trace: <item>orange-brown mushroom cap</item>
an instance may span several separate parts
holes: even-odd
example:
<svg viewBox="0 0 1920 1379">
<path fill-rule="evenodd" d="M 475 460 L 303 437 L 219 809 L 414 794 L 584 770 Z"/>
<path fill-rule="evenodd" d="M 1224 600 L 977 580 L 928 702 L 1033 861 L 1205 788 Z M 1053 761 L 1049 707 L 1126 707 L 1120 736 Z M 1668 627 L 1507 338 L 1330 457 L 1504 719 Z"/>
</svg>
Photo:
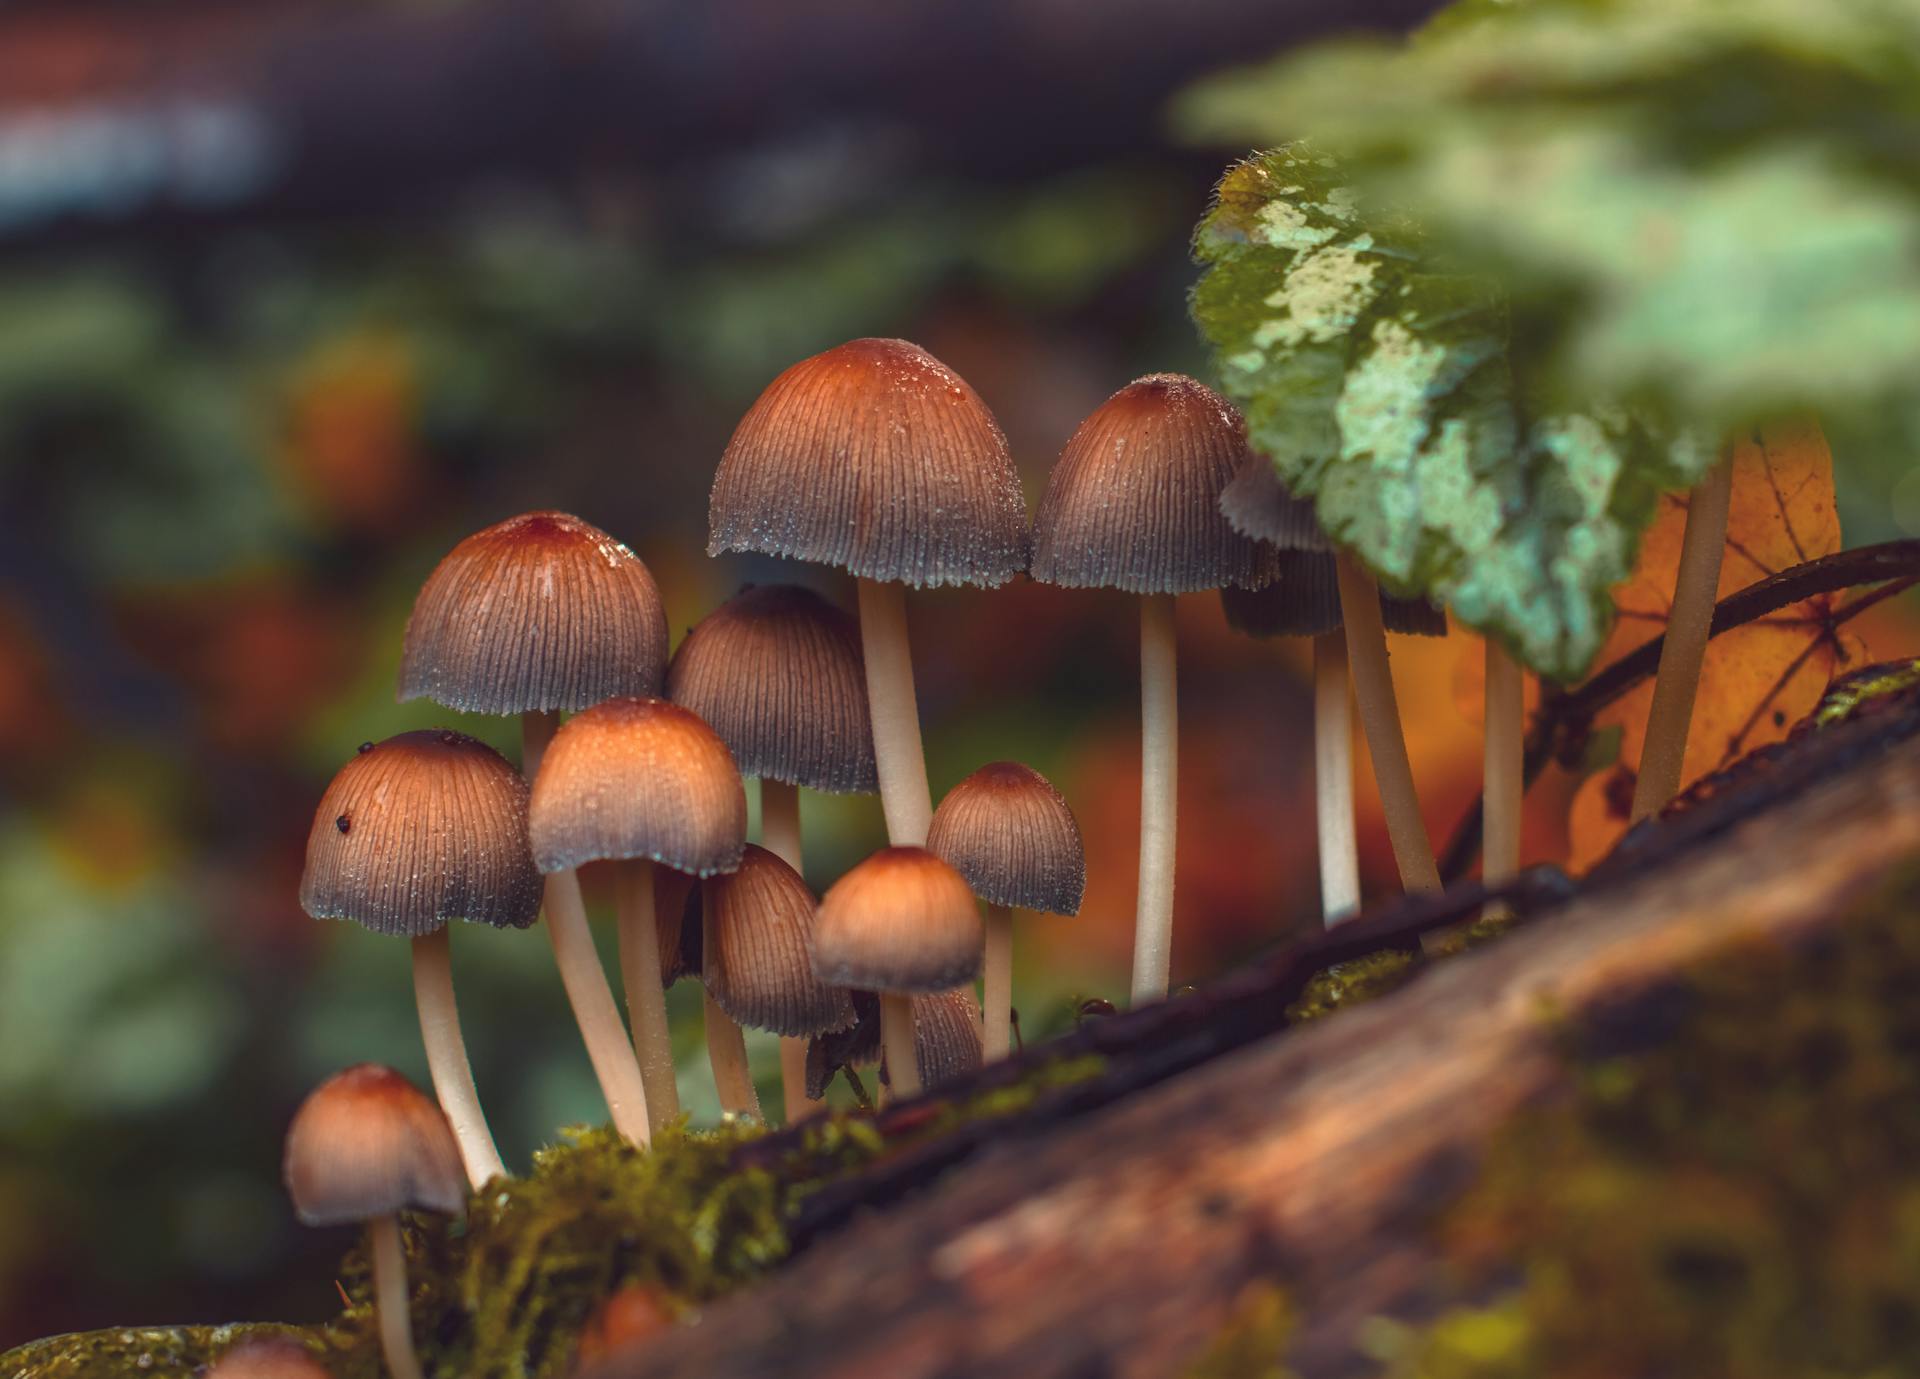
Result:
<svg viewBox="0 0 1920 1379">
<path fill-rule="evenodd" d="M 1040 773 L 1020 763 L 1002 761 L 982 766 L 951 789 L 933 814 L 926 846 L 958 870 L 978 897 L 992 904 L 1070 915 L 1078 912 L 1085 885 L 1084 849 L 1079 827 L 1065 799 Z"/>
<path fill-rule="evenodd" d="M 286 1335 L 250 1338 L 227 1350 L 205 1373 L 204 1379 L 331 1379 L 331 1373 L 308 1348 Z"/>
<path fill-rule="evenodd" d="M 781 781 L 824 792 L 869 794 L 878 789 L 867 690 L 857 621 L 810 589 L 789 585 L 749 586 L 710 614 L 689 633 L 675 654 L 668 671 L 668 697 L 705 718 L 727 745 L 744 775 Z"/>
<path fill-rule="evenodd" d="M 744 842 L 747 816 L 744 788 L 737 768 L 723 741 L 695 713 L 661 698 L 619 698 L 594 706 L 563 723 L 546 750 L 531 792 L 529 823 L 535 864 L 545 873 L 574 868 L 596 860 L 645 858 L 702 877 L 738 866 Z"/>
<path fill-rule="evenodd" d="M 711 932 L 703 954 L 705 985 L 717 1004 L 740 1024 L 788 1036 L 806 1036 L 847 1028 L 855 1017 L 847 990 L 820 982 L 812 970 L 811 944 L 817 903 L 800 876 L 777 855 L 749 844 L 736 871 L 703 881 L 711 914 Z"/>
<path fill-rule="evenodd" d="M 923 587 L 960 584 L 998 586 L 1026 567 L 1026 508 L 1005 438 L 987 406 L 959 376 L 922 348 L 902 340 L 857 339 L 801 361 L 777 376 L 740 421 L 717 468 L 711 496 L 709 554 L 752 552 L 837 566 L 863 578 Z"/>
<path fill-rule="evenodd" d="M 1244 421 L 1225 399 L 1188 376 L 1155 373 L 1123 387 L 1083 421 L 1062 450 L 1035 516 L 1030 573 L 1035 580 L 1070 587 L 1109 587 L 1140 594 L 1174 594 L 1234 585 L 1257 587 L 1272 579 L 1272 551 L 1233 530 L 1219 508 L 1220 495 L 1247 457 Z"/>
<path fill-rule="evenodd" d="M 813 935 L 814 975 L 829 985 L 900 993 L 939 992 L 975 979 L 983 961 L 984 933 L 976 902 L 964 878 L 946 862 L 921 847 L 891 847 L 878 851 L 846 874 L 827 891 L 820 904 Z"/>
<path fill-rule="evenodd" d="M 284 1178 L 298 1218 L 311 1226 L 360 1223 L 411 1208 L 454 1215 L 464 1211 L 468 1184 L 455 1138 L 442 1109 L 392 1068 L 363 1063 L 336 1073 L 311 1092 L 294 1117 L 285 1144 Z"/>
<path fill-rule="evenodd" d="M 463 734 L 444 729 L 409 732 L 363 747 L 334 777 L 317 807 L 308 842 L 300 895 L 302 906 L 314 918 L 349 918 L 378 933 L 419 937 L 457 918 L 503 927 L 527 927 L 537 916 L 542 888 L 528 845 L 528 789 L 519 772 L 488 746 Z"/>
<path fill-rule="evenodd" d="M 461 540 L 431 573 L 416 599 L 405 634 L 397 698 L 404 701 L 424 696 L 459 710 L 496 714 L 581 709 L 615 696 L 658 694 L 666 665 L 668 634 L 663 604 L 650 572 L 628 548 L 579 518 L 556 511 L 521 514 Z"/>
</svg>

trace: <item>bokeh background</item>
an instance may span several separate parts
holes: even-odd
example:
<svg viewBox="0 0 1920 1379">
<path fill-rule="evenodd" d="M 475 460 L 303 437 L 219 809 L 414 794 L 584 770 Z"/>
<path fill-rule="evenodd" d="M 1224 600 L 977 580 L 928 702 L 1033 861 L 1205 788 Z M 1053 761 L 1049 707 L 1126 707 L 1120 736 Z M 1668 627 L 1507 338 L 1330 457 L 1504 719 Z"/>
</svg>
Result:
<svg viewBox="0 0 1920 1379">
<path fill-rule="evenodd" d="M 746 580 L 800 579 L 851 602 L 831 572 L 704 556 L 706 485 L 734 420 L 779 368 L 854 335 L 907 335 L 961 371 L 999 414 L 1033 499 L 1075 422 L 1136 374 L 1202 366 L 1185 308 L 1188 233 L 1229 150 L 1186 146 L 1168 130 L 1167 100 L 1194 79 L 1343 24 L 1406 25 L 1428 5 L 1218 0 L 742 0 L 681 6 L 626 0 L 484 0 L 443 4 L 64 0 L 0 10 L 0 1350 L 41 1333 L 112 1324 L 326 1316 L 341 1237 L 296 1228 L 278 1185 L 279 1136 L 304 1089 L 345 1062 L 386 1060 L 425 1082 L 404 951 L 393 941 L 303 916 L 294 898 L 312 806 L 359 741 L 447 721 L 512 750 L 511 726 L 393 702 L 400 635 L 415 588 L 459 536 L 527 508 L 569 508 L 626 540 L 655 571 L 677 635 Z M 935 792 L 990 758 L 1020 757 L 1052 777 L 1080 813 L 1091 870 L 1083 915 L 1032 923 L 1021 942 L 1016 999 L 1030 1036 L 1065 1026 L 1081 999 L 1124 992 L 1138 816 L 1136 616 L 1130 599 L 1019 583 L 912 599 L 916 659 Z M 1317 922 L 1305 648 L 1236 637 L 1209 596 L 1181 600 L 1183 757 L 1175 982 L 1193 982 Z M 461 929 L 454 945 L 464 1016 L 483 1096 L 510 1162 L 600 1106 L 542 935 Z M 1477 641 L 1395 639 L 1395 669 L 1431 828 L 1444 838 L 1478 787 Z M 817 890 L 884 836 L 877 801 L 808 799 L 809 873 Z M 1920 488 L 1858 467 L 1842 495 L 1854 542 L 1894 535 Z M 1561 856 L 1569 781 L 1550 777 L 1530 797 L 1527 854 Z M 711 1115 L 693 988 L 676 989 L 689 1104 Z M 1393 884 L 1376 804 L 1366 801 L 1365 864 L 1374 894 Z"/>
</svg>

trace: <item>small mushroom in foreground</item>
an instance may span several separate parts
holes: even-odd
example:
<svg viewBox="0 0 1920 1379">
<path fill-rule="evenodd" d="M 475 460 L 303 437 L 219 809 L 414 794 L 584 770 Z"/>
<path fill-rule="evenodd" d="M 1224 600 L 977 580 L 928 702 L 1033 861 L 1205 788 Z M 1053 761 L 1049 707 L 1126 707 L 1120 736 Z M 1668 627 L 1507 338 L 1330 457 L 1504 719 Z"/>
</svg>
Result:
<svg viewBox="0 0 1920 1379">
<path fill-rule="evenodd" d="M 916 1055 L 921 1085 L 930 1089 L 980 1068 L 983 1064 L 980 1009 L 967 989 L 962 988 L 913 998 Z"/>
<path fill-rule="evenodd" d="M 977 978 L 982 962 L 983 932 L 976 902 L 964 878 L 948 864 L 922 848 L 893 847 L 881 850 L 844 875 L 822 898 L 813 933 L 813 968 L 816 978 L 829 985 L 879 992 L 883 1047 L 892 1053 L 896 1094 L 908 1097 L 919 1090 L 911 996 L 947 991 Z"/>
<path fill-rule="evenodd" d="M 361 1223 L 367 1230 L 382 1351 L 394 1379 L 423 1379 L 413 1340 L 398 1213 L 409 1209 L 459 1216 L 466 1207 L 466 1184 L 453 1134 L 441 1110 L 397 1072 L 382 1066 L 362 1063 L 331 1076 L 307 1097 L 290 1125 L 285 1146 L 284 1177 L 297 1217 L 310 1227 Z"/>
<path fill-rule="evenodd" d="M 571 875 L 586 862 L 611 860 L 620 864 L 617 906 L 622 974 L 646 1096 L 648 1126 L 657 1127 L 678 1114 L 678 1096 L 664 999 L 654 872 L 655 864 L 703 878 L 739 865 L 746 825 L 745 789 L 727 747 L 695 713 L 661 698 L 610 699 L 573 717 L 560 728 L 546 752 L 531 793 L 530 830 L 535 864 L 548 875 Z"/>
<path fill-rule="evenodd" d="M 753 1095 L 737 1030 L 741 1024 L 770 1031 L 797 1042 L 804 1052 L 806 1038 L 850 1027 L 855 1018 L 847 991 L 820 982 L 812 972 L 811 947 L 817 903 L 797 872 L 773 852 L 749 844 L 736 872 L 708 879 L 702 886 L 706 917 L 704 952 L 705 987 L 709 1001 L 734 1023 L 735 1036 L 724 1050 L 711 1046 L 717 1081 L 723 1084 L 722 1104 L 731 1110 L 750 1109 L 729 1103 L 725 1082 L 734 1083 L 734 1103 Z M 731 1077 L 720 1076 L 724 1058 Z"/>
<path fill-rule="evenodd" d="M 308 1348 L 290 1337 L 274 1336 L 248 1339 L 229 1349 L 205 1372 L 204 1379 L 332 1379 L 331 1373 Z"/>
<path fill-rule="evenodd" d="M 589 1316 L 578 1338 L 574 1359 L 575 1371 L 584 1372 L 615 1356 L 635 1349 L 673 1326 L 674 1319 L 657 1290 L 641 1284 L 629 1284 L 607 1297 Z"/>
<path fill-rule="evenodd" d="M 524 929 L 538 916 L 540 885 L 527 844 L 527 784 L 511 765 L 483 743 L 451 730 L 428 729 L 365 745 L 337 774 L 320 800 L 309 836 L 301 888 L 301 906 L 314 918 L 349 918 L 378 933 L 410 937 L 415 991 L 424 1044 L 437 1096 L 454 1130 L 473 1187 L 506 1173 L 484 1116 L 462 1036 L 450 964 L 448 922 L 457 919 Z"/>
<path fill-rule="evenodd" d="M 1040 773 L 1017 762 L 994 762 L 978 769 L 950 790 L 937 809 L 929 831 L 928 848 L 956 868 L 987 907 L 985 931 L 984 1022 L 985 1057 L 1004 1058 L 1010 1049 L 1012 970 L 1012 909 L 1024 909 L 1070 915 L 1078 912 L 1085 884 L 1084 848 L 1078 825 L 1064 798 Z"/>
</svg>

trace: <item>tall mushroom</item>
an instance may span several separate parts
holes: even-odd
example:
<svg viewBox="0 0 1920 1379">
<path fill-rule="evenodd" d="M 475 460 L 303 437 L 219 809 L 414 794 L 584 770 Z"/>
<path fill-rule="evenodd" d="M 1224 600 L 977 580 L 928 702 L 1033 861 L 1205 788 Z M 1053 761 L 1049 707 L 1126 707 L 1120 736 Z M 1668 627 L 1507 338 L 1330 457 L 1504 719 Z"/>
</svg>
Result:
<svg viewBox="0 0 1920 1379">
<path fill-rule="evenodd" d="M 533 786 L 529 817 L 534 863 L 551 877 L 569 875 L 590 861 L 618 861 L 617 909 L 622 975 L 645 1089 L 648 1125 L 656 1128 L 678 1113 L 678 1095 L 664 1000 L 654 864 L 702 878 L 737 867 L 744 844 L 746 807 L 742 781 L 724 742 L 693 712 L 659 698 L 616 698 L 581 712 L 564 723 L 549 744 Z"/>
<path fill-rule="evenodd" d="M 858 625 L 853 618 L 812 590 L 790 584 L 747 587 L 696 625 L 677 649 L 668 670 L 668 697 L 700 714 L 728 746 L 743 775 L 759 778 L 762 844 L 804 876 L 799 788 L 835 793 L 872 793 L 876 788 L 872 730 Z M 789 1122 L 810 1109 L 805 1090 L 805 1039 L 781 1036 L 782 1076 Z"/>
<path fill-rule="evenodd" d="M 425 730 L 363 745 L 332 780 L 318 805 L 308 840 L 301 890 L 301 905 L 311 917 L 351 919 L 378 933 L 410 938 L 416 1003 L 435 1091 L 452 1127 L 472 1187 L 506 1173 L 484 1116 L 460 1028 L 450 963 L 448 921 L 462 919 L 503 927 L 526 928 L 538 915 L 541 885 L 528 848 L 526 783 L 511 765 L 483 743 L 451 730 Z"/>
<path fill-rule="evenodd" d="M 1024 500 L 1004 436 L 986 405 L 959 376 L 920 347 L 901 340 L 859 339 L 798 362 L 776 378 L 740 421 L 718 466 L 711 495 L 709 553 L 752 552 L 834 565 L 855 575 L 878 780 L 890 841 L 897 847 L 923 844 L 932 809 L 922 751 L 902 586 L 1001 585 L 1026 566 L 1027 538 Z"/>
<path fill-rule="evenodd" d="M 563 711 L 575 711 L 617 696 L 659 693 L 669 644 L 664 608 L 651 574 L 629 549 L 592 525 L 562 512 L 540 511 L 508 519 L 462 540 L 435 568 L 417 596 L 406 631 L 397 695 L 404 702 L 421 696 L 462 711 L 520 715 L 523 733 L 522 771 L 531 781 Z M 591 939 L 576 877 L 570 870 L 552 875 L 547 882 L 547 927 L 559 971 L 615 1126 L 631 1139 L 646 1139 L 642 1078 Z"/>
<path fill-rule="evenodd" d="M 749 844 L 736 871 L 704 881 L 702 902 L 706 920 L 703 946 L 704 984 L 709 1000 L 735 1024 L 771 1031 L 802 1050 L 800 1082 L 787 1084 L 789 1120 L 798 1118 L 790 1093 L 800 1092 L 802 1114 L 806 1105 L 804 1057 L 807 1037 L 847 1029 L 855 1020 L 847 990 L 820 982 L 812 971 L 811 948 L 817 903 L 801 877 L 781 856 Z M 742 1058 L 735 1059 L 729 1044 L 724 1077 L 721 1050 L 714 1053 L 715 1074 L 724 1109 L 758 1114 L 757 1101 Z"/>
<path fill-rule="evenodd" d="M 1271 552 L 1234 531 L 1218 509 L 1221 493 L 1247 455 L 1244 421 L 1226 401 L 1191 377 L 1156 373 L 1125 386 L 1080 424 L 1057 460 L 1035 517 L 1031 574 L 1035 580 L 1064 586 L 1116 588 L 1141 597 L 1142 817 L 1132 989 L 1135 1001 L 1163 998 L 1168 991 L 1173 909 L 1177 786 L 1177 731 L 1175 595 L 1231 585 L 1259 587 L 1273 578 Z"/>
<path fill-rule="evenodd" d="M 1084 849 L 1078 825 L 1064 798 L 1040 773 L 1019 763 L 1002 761 L 980 767 L 950 790 L 936 811 L 929 831 L 928 848 L 957 869 L 986 907 L 983 1011 L 984 1055 L 989 1060 L 1005 1057 L 1010 1048 L 1012 968 L 1012 909 L 1077 915 L 1085 885 Z"/>
<path fill-rule="evenodd" d="M 920 1090 L 911 997 L 939 993 L 976 979 L 981 968 L 983 933 L 975 900 L 964 878 L 947 863 L 921 847 L 889 847 L 868 858 L 837 881 L 822 898 L 812 937 L 813 973 L 823 984 L 879 992 L 882 1042 L 887 1052 L 896 1096 L 909 1096 Z"/>
<path fill-rule="evenodd" d="M 457 1216 L 465 1210 L 466 1194 L 458 1147 L 442 1111 L 396 1071 L 364 1063 L 335 1074 L 313 1091 L 297 1111 L 285 1141 L 284 1178 L 298 1218 L 310 1227 L 355 1223 L 367 1228 L 380 1338 L 387 1366 L 394 1379 L 422 1379 L 412 1334 L 399 1211 L 419 1210 Z"/>
</svg>

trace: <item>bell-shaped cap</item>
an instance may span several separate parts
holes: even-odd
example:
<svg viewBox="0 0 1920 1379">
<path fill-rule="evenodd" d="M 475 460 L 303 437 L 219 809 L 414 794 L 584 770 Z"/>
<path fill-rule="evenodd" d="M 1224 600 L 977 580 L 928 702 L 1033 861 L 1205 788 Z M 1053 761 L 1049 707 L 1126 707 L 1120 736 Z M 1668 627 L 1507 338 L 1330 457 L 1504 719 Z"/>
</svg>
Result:
<svg viewBox="0 0 1920 1379">
<path fill-rule="evenodd" d="M 786 782 L 827 793 L 873 793 L 877 783 L 866 682 L 857 620 L 813 591 L 797 585 L 749 586 L 706 617 L 682 642 L 668 670 L 668 697 L 703 717 L 726 743 L 743 775 Z"/>
<path fill-rule="evenodd" d="M 284 1178 L 298 1218 L 309 1226 L 365 1222 L 408 1209 L 457 1215 L 465 1209 L 468 1184 L 453 1132 L 439 1106 L 391 1068 L 362 1063 L 332 1075 L 309 1095 L 294 1117 L 285 1145 Z"/>
<path fill-rule="evenodd" d="M 1082 422 L 1055 463 L 1034 521 L 1031 573 L 1034 580 L 1069 587 L 1108 587 L 1140 594 L 1176 594 L 1233 585 L 1259 587 L 1272 579 L 1272 551 L 1233 530 L 1218 507 L 1221 493 L 1247 457 L 1244 420 L 1223 398 L 1190 377 L 1157 373 L 1128 384 Z"/>
<path fill-rule="evenodd" d="M 1236 630 L 1255 637 L 1317 636 L 1343 627 L 1333 554 L 1308 550 L 1280 550 L 1276 552 L 1277 576 L 1273 583 L 1259 589 L 1222 588 L 1220 596 L 1227 623 Z M 1423 599 L 1381 598 L 1382 625 L 1388 632 L 1435 637 L 1447 635 L 1446 613 Z"/>
<path fill-rule="evenodd" d="M 711 922 L 704 954 L 704 983 L 718 1006 L 740 1024 L 786 1036 L 807 1036 L 847 1028 L 855 1019 L 847 990 L 819 982 L 812 971 L 811 945 L 817 903 L 801 877 L 777 855 L 755 845 L 748 845 L 737 871 L 702 882 Z"/>
<path fill-rule="evenodd" d="M 1286 487 L 1270 459 L 1250 450 L 1219 498 L 1219 508 L 1231 527 L 1243 536 L 1287 550 L 1331 552 L 1335 545 L 1319 527 L 1312 500 L 1294 496 Z"/>
<path fill-rule="evenodd" d="M 1070 915 L 1078 912 L 1085 885 L 1084 847 L 1076 819 L 1064 798 L 1040 773 L 1020 763 L 1002 761 L 982 766 L 951 789 L 933 814 L 926 847 L 957 869 L 978 897 L 992 904 Z"/>
<path fill-rule="evenodd" d="M 331 1379 L 331 1373 L 308 1348 L 289 1336 L 257 1336 L 243 1341 L 224 1352 L 216 1362 L 205 1371 L 204 1379 Z"/>
<path fill-rule="evenodd" d="M 801 361 L 776 377 L 739 423 L 716 471 L 710 502 L 710 553 L 751 552 L 836 566 L 862 578 L 926 587 L 948 585 L 998 586 L 1026 567 L 1026 513 L 1017 473 L 1004 436 L 986 405 L 960 377 L 922 348 L 902 340 L 857 339 Z"/>
<path fill-rule="evenodd" d="M 659 943 L 659 961 L 663 988 L 669 988 L 682 977 L 700 975 L 702 951 L 701 917 L 697 882 L 692 876 L 668 867 L 653 867 L 652 871 L 655 920 Z"/>
<path fill-rule="evenodd" d="M 530 828 L 534 861 L 543 873 L 575 868 L 592 861 L 643 858 L 702 877 L 738 866 L 744 842 L 747 814 L 743 783 L 726 745 L 695 713 L 662 699 L 620 698 L 602 703 L 565 721 L 548 745 L 531 791 Z"/>
<path fill-rule="evenodd" d="M 916 1055 L 923 1088 L 930 1088 L 979 1069 L 984 1062 L 980 1008 L 966 987 L 949 991 L 916 996 L 912 1000 Z"/>
<path fill-rule="evenodd" d="M 527 927 L 537 916 L 542 890 L 528 844 L 528 789 L 519 772 L 493 749 L 464 734 L 442 729 L 408 732 L 362 748 L 336 775 L 318 804 L 309 837 L 300 894 L 303 909 L 314 918 L 349 918 L 378 933 L 419 937 L 457 918 L 503 927 Z"/>
<path fill-rule="evenodd" d="M 947 863 L 921 847 L 892 847 L 880 850 L 840 878 L 821 900 L 813 936 L 813 967 L 816 977 L 830 985 L 900 993 L 936 992 L 977 978 L 983 959 L 984 934 L 976 902 L 964 878 Z"/>
<path fill-rule="evenodd" d="M 658 694 L 667 660 L 668 634 L 663 603 L 651 574 L 632 551 L 592 525 L 565 513 L 545 511 L 516 516 L 464 539 L 441 561 L 420 589 L 406 631 L 397 695 L 402 702 L 423 696 L 458 710 L 497 714 L 580 709 L 616 696 Z"/>
</svg>

